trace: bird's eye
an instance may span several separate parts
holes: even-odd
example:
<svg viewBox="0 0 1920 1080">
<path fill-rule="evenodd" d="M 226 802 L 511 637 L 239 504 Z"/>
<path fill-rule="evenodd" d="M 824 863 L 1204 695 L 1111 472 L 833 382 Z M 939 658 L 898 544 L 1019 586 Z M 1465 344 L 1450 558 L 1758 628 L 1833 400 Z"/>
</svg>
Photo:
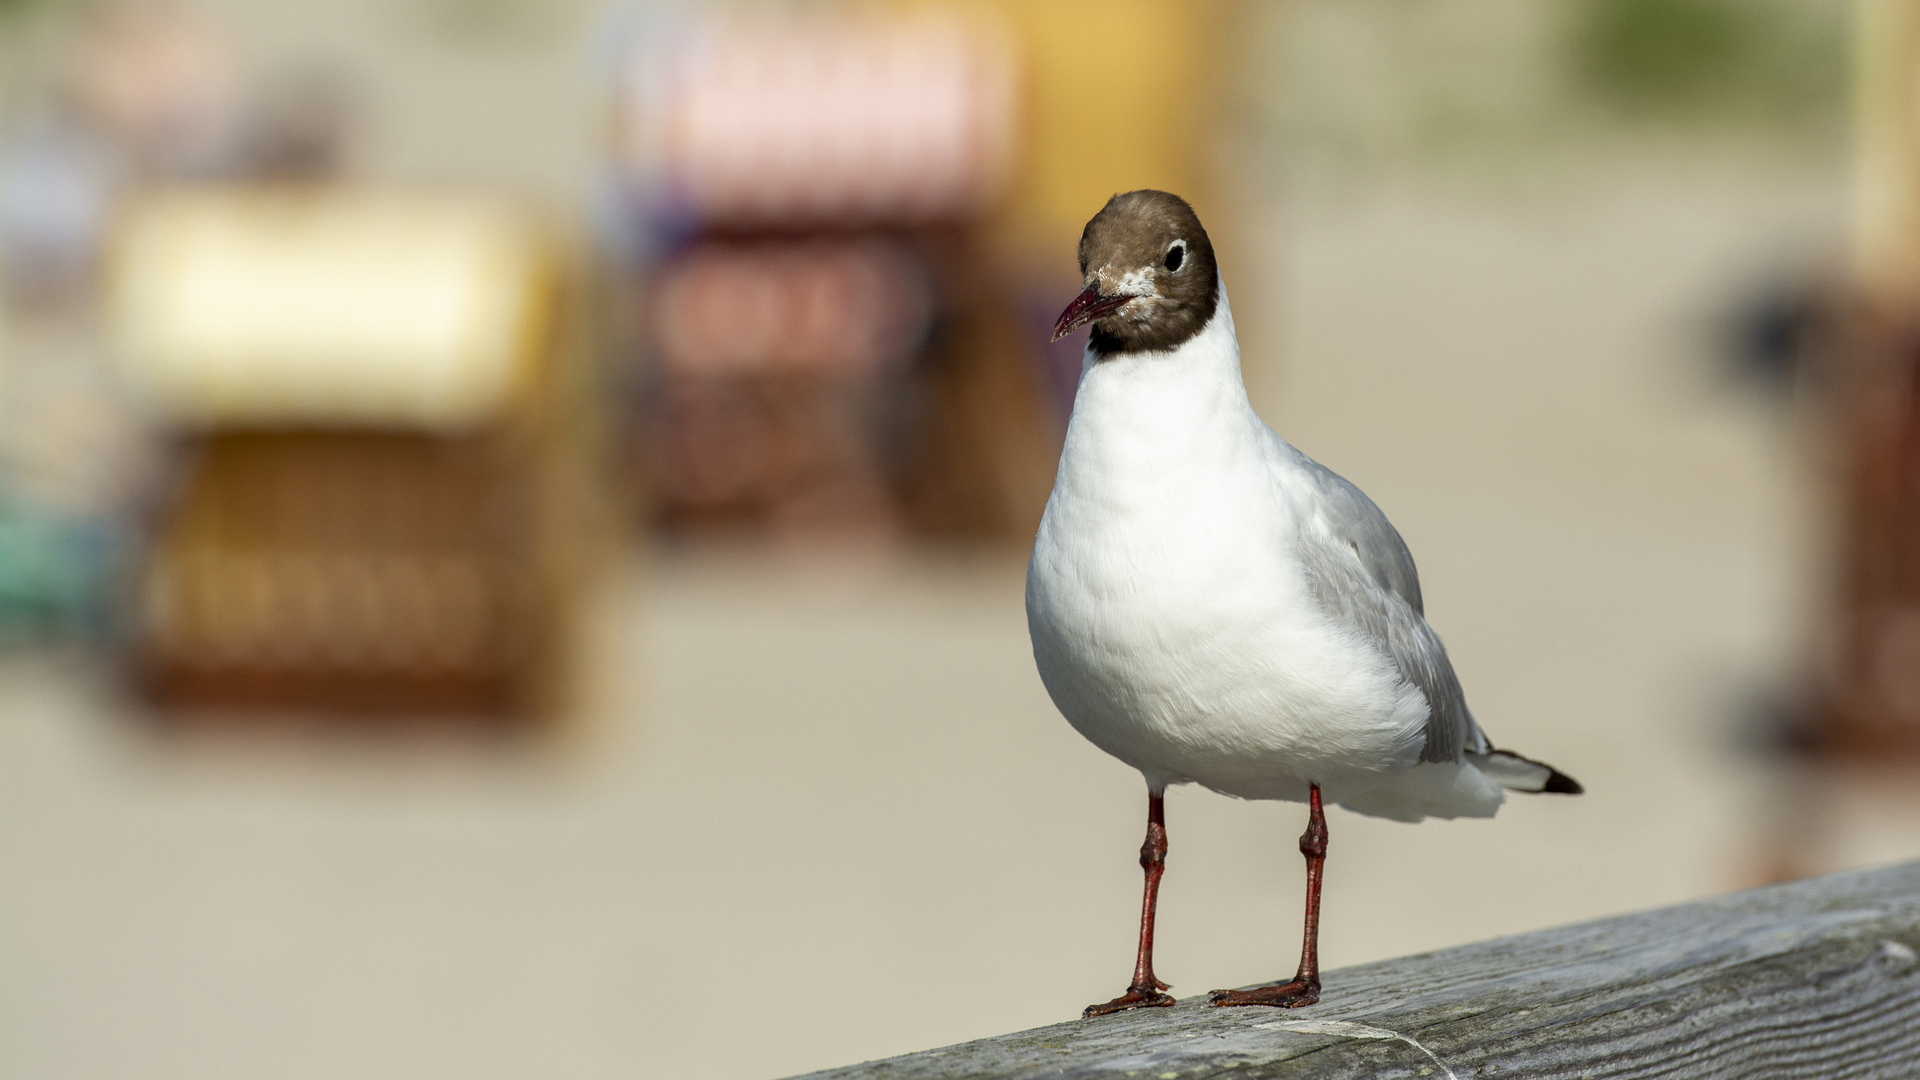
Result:
<svg viewBox="0 0 1920 1080">
<path fill-rule="evenodd" d="M 1177 272 L 1183 264 L 1186 248 L 1184 241 L 1176 241 L 1170 248 L 1165 256 L 1164 265 L 1169 272 Z"/>
</svg>

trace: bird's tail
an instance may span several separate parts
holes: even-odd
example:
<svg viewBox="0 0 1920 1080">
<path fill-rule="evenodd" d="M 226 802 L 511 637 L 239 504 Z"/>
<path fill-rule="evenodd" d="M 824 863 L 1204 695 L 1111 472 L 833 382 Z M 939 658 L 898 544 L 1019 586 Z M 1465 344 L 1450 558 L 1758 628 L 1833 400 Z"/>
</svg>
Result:
<svg viewBox="0 0 1920 1080">
<path fill-rule="evenodd" d="M 1484 754 L 1468 753 L 1467 760 L 1502 787 L 1510 790 L 1534 793 L 1554 793 L 1576 795 L 1583 793 L 1583 786 L 1571 777 L 1547 764 L 1506 750 L 1491 749 Z"/>
</svg>

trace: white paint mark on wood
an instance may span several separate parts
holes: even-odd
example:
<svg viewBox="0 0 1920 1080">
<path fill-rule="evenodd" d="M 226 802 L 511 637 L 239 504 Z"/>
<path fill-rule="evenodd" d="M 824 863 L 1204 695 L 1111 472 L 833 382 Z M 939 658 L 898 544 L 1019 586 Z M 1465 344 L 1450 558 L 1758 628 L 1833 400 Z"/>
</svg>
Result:
<svg viewBox="0 0 1920 1080">
<path fill-rule="evenodd" d="M 1283 1030 L 1309 1034 L 1317 1034 L 1369 1040 L 1395 1040 L 1405 1043 L 1426 1055 L 1451 1080 L 1458 1080 L 1452 1070 L 1424 1045 L 1411 1037 L 1395 1031 L 1356 1022 L 1333 1019 L 1300 1019 L 1263 1022 L 1251 1026 L 1258 1028 Z"/>
</svg>

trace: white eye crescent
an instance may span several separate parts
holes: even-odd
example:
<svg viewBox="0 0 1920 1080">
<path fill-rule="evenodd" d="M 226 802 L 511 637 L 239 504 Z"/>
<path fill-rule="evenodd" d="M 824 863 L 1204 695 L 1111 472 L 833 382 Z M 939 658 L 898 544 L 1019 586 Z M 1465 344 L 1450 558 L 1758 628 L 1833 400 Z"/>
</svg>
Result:
<svg viewBox="0 0 1920 1080">
<path fill-rule="evenodd" d="M 1168 272 L 1178 272 L 1185 262 L 1187 246 L 1185 240 L 1176 240 L 1169 248 L 1164 258 L 1163 264 Z"/>
</svg>

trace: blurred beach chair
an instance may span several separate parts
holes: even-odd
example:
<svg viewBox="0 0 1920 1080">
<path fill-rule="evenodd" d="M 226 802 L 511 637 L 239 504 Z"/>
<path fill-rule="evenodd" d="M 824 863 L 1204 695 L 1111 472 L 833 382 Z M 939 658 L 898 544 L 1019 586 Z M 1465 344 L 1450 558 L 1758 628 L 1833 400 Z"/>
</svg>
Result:
<svg viewBox="0 0 1920 1080">
<path fill-rule="evenodd" d="M 1841 329 L 1843 346 L 1824 357 L 1825 407 L 1836 453 L 1839 521 L 1834 620 L 1810 747 L 1825 756 L 1862 763 L 1920 765 L 1920 338 L 1904 318 L 1895 326 L 1880 319 L 1858 317 Z"/>
<path fill-rule="evenodd" d="M 1822 462 L 1835 496 L 1826 503 L 1836 520 L 1829 534 L 1834 550 L 1828 595 L 1830 616 L 1814 652 L 1815 703 L 1804 743 L 1819 756 L 1858 765 L 1920 767 L 1920 99 L 1912 93 L 1920 68 L 1920 1 L 1891 0 L 1860 6 L 1854 39 L 1853 160 L 1854 209 L 1848 281 L 1818 307 L 1807 342 L 1809 400 L 1816 410 Z"/>
<path fill-rule="evenodd" d="M 182 435 L 184 467 L 159 516 L 138 585 L 135 648 L 143 688 L 169 711 L 262 711 L 375 718 L 454 717 L 512 725 L 552 711 L 579 542 L 580 487 L 571 467 L 563 293 L 553 237 L 512 204 L 480 196 L 315 186 L 188 188 L 147 195 L 128 209 L 117 236 L 110 314 L 122 375 L 139 400 Z"/>
<path fill-rule="evenodd" d="M 611 150 L 614 178 L 643 250 L 622 287 L 633 333 L 622 361 L 630 377 L 630 454 L 654 522 L 669 529 L 822 534 L 915 532 L 1015 537 L 1028 533 L 1045 496 L 1054 446 L 1043 386 L 1028 362 L 1018 315 L 987 252 L 984 230 L 1012 178 L 1017 147 L 1014 49 L 992 23 L 951 10 L 904 14 L 875 11 L 716 15 L 663 22 L 638 35 L 620 73 Z"/>
</svg>

